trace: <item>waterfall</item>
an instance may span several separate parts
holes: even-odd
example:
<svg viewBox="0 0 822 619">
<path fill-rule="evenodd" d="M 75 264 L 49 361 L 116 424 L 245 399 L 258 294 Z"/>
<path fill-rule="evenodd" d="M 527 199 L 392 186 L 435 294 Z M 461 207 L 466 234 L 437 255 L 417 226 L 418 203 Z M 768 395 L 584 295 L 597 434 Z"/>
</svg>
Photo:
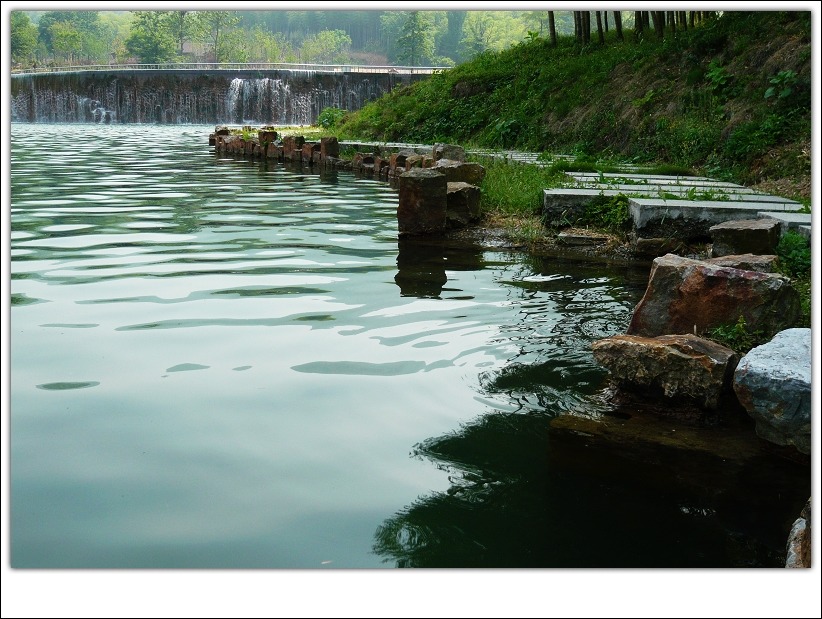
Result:
<svg viewBox="0 0 822 619">
<path fill-rule="evenodd" d="M 354 110 L 388 92 L 396 85 L 407 84 L 421 77 L 414 75 L 399 76 L 386 73 L 338 73 L 302 70 L 248 71 L 243 72 L 210 70 L 201 72 L 172 70 L 138 71 L 114 71 L 13 75 L 10 106 L 12 122 L 223 124 L 240 124 L 309 125 L 315 123 L 320 112 L 327 107 Z"/>
</svg>

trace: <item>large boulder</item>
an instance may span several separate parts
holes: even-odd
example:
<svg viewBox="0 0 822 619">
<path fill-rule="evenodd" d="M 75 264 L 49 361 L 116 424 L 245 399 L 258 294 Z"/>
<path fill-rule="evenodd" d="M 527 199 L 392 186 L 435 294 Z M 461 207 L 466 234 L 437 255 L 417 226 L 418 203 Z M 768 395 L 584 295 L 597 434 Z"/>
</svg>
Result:
<svg viewBox="0 0 822 619">
<path fill-rule="evenodd" d="M 661 394 L 665 397 L 696 404 L 710 410 L 716 409 L 723 394 L 730 393 L 732 376 L 739 357 L 731 350 L 714 342 L 690 334 L 686 335 L 666 335 L 654 338 L 626 335 L 617 335 L 597 341 L 592 346 L 596 361 L 609 370 L 612 380 L 622 387 L 633 389 L 640 388 Z"/>
<path fill-rule="evenodd" d="M 754 348 L 741 360 L 735 371 L 733 387 L 740 402 L 756 422 L 756 432 L 762 438 L 779 445 L 794 445 L 801 453 L 809 454 L 811 445 L 811 330 L 807 328 L 795 328 L 782 331 L 766 344 Z"/>
<path fill-rule="evenodd" d="M 654 260 L 646 292 L 634 311 L 627 334 L 651 337 L 668 334 L 702 333 L 719 326 L 736 324 L 741 315 L 750 331 L 762 331 L 767 337 L 794 324 L 800 313 L 800 298 L 788 278 L 781 275 L 733 268 L 669 254 Z"/>
<path fill-rule="evenodd" d="M 413 168 L 399 176 L 399 200 L 397 213 L 399 236 L 436 233 L 442 232 L 446 229 L 447 184 L 445 175 L 433 169 Z"/>
<path fill-rule="evenodd" d="M 466 225 L 480 217 L 480 190 L 475 186 L 462 182 L 447 182 L 447 207 L 446 214 L 448 227 L 453 228 L 461 227 Z"/>
<path fill-rule="evenodd" d="M 811 530 L 811 505 L 809 499 L 802 511 L 799 518 L 796 519 L 792 527 L 787 544 L 786 561 L 785 568 L 811 568 L 811 543 L 812 539 Z"/>
</svg>

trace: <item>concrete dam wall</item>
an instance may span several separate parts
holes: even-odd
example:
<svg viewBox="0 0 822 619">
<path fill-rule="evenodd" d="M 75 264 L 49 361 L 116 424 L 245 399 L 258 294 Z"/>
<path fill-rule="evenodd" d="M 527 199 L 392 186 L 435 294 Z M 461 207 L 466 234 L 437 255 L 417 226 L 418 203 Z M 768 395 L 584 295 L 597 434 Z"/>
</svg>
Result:
<svg viewBox="0 0 822 619">
<path fill-rule="evenodd" d="M 323 108 L 334 107 L 353 111 L 399 86 L 407 85 L 428 75 L 385 72 L 329 72 L 309 70 L 213 70 L 198 71 L 154 70 L 86 71 L 13 75 L 11 81 L 11 117 L 13 122 L 68 123 L 121 123 L 307 125 L 314 124 Z"/>
</svg>

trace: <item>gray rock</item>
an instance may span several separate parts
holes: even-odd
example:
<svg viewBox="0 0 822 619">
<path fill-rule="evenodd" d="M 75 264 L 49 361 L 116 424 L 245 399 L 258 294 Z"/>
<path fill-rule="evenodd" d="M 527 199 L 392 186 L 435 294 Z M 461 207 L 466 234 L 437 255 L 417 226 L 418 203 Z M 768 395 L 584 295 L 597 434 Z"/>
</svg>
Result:
<svg viewBox="0 0 822 619">
<path fill-rule="evenodd" d="M 739 357 L 731 350 L 712 341 L 688 334 L 684 335 L 666 335 L 653 338 L 625 335 L 617 335 L 595 342 L 592 347 L 595 360 L 609 370 L 613 380 L 622 387 L 648 389 L 659 392 L 667 398 L 685 399 L 708 409 L 716 409 L 722 394 L 730 392 L 731 379 Z"/>
<path fill-rule="evenodd" d="M 654 260 L 646 292 L 634 311 L 627 334 L 651 337 L 667 334 L 704 333 L 711 328 L 736 324 L 741 315 L 750 332 L 762 331 L 767 337 L 794 324 L 799 315 L 800 307 L 799 295 L 786 276 L 732 268 L 669 254 Z"/>
<path fill-rule="evenodd" d="M 442 159 L 448 159 L 453 161 L 464 162 L 466 155 L 465 150 L 461 146 L 449 144 L 438 143 L 433 145 L 432 156 L 435 161 Z"/>
<path fill-rule="evenodd" d="M 787 547 L 785 568 L 811 568 L 811 563 L 810 559 L 811 551 L 811 540 L 810 529 L 808 522 L 805 518 L 798 518 L 794 523 L 790 532 Z"/>
<path fill-rule="evenodd" d="M 735 371 L 733 386 L 739 400 L 756 423 L 756 432 L 762 438 L 779 445 L 794 445 L 801 453 L 810 454 L 811 440 L 811 330 L 807 328 L 793 328 L 778 333 L 769 343 L 756 347 L 743 357 Z"/>
</svg>

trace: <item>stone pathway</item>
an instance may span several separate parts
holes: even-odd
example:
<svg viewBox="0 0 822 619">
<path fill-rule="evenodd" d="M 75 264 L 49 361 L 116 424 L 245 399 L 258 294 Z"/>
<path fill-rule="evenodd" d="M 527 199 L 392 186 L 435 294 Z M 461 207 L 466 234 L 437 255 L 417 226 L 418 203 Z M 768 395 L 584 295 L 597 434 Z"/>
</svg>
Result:
<svg viewBox="0 0 822 619">
<path fill-rule="evenodd" d="M 567 172 L 568 187 L 544 190 L 543 205 L 546 220 L 558 224 L 564 223 L 582 212 L 587 204 L 595 197 L 624 195 L 628 197 L 635 231 L 666 221 L 677 220 L 692 221 L 706 229 L 712 225 L 728 221 L 763 218 L 773 218 L 782 222 L 782 232 L 793 230 L 811 239 L 811 214 L 799 213 L 802 204 L 786 198 L 762 193 L 748 187 L 703 176 L 683 176 L 643 173 L 647 166 L 625 165 L 620 173 Z M 526 151 L 477 149 L 466 151 L 471 155 L 491 157 L 545 168 L 560 161 L 574 161 L 576 157 L 569 155 L 552 155 Z M 353 147 L 358 150 L 376 147 L 392 149 L 410 149 L 422 154 L 430 153 L 433 145 L 384 142 L 340 142 L 340 147 Z"/>
<path fill-rule="evenodd" d="M 657 229 L 664 224 L 685 223 L 696 232 L 706 233 L 709 226 L 727 221 L 772 217 L 783 223 L 782 230 L 796 229 L 810 238 L 810 215 L 796 212 L 803 207 L 800 203 L 782 197 L 765 194 L 744 186 L 700 176 L 680 176 L 628 173 L 593 173 L 567 172 L 568 187 L 544 190 L 544 213 L 547 220 L 557 224 L 570 221 L 582 214 L 586 206 L 596 197 L 624 195 L 628 197 L 634 231 L 640 235 L 644 229 Z"/>
</svg>

